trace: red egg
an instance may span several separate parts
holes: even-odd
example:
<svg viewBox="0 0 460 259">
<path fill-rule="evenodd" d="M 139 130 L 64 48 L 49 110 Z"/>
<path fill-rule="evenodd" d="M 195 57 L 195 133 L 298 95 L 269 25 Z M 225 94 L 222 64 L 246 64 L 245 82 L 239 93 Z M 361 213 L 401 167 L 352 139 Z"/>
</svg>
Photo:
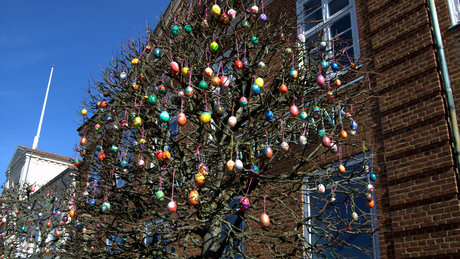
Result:
<svg viewBox="0 0 460 259">
<path fill-rule="evenodd" d="M 99 155 L 99 159 L 101 162 L 105 160 L 106 156 L 104 152 L 100 152 Z"/>
<path fill-rule="evenodd" d="M 228 87 L 230 83 L 230 81 L 227 76 L 224 76 L 220 77 L 220 83 L 223 85 L 221 86 Z"/>
<path fill-rule="evenodd" d="M 162 156 L 162 151 L 160 150 L 156 152 L 156 156 L 158 160 L 162 160 L 163 154 Z"/>
<path fill-rule="evenodd" d="M 264 227 L 268 227 L 270 223 L 270 219 L 268 215 L 266 213 L 262 213 L 260 217 L 260 224 Z"/>
<path fill-rule="evenodd" d="M 280 89 L 280 93 L 285 94 L 287 93 L 288 89 L 286 85 L 285 84 L 281 84 L 279 91 Z"/>
<path fill-rule="evenodd" d="M 292 116 L 296 117 L 299 113 L 298 107 L 296 105 L 292 105 L 290 108 L 290 112 L 291 116 Z"/>
<path fill-rule="evenodd" d="M 180 126 L 184 126 L 186 123 L 187 119 L 185 114 L 183 113 L 179 113 L 177 117 L 177 124 Z"/>
<path fill-rule="evenodd" d="M 243 62 L 240 60 L 236 60 L 235 63 L 235 69 L 242 69 L 243 67 Z"/>
<path fill-rule="evenodd" d="M 273 154 L 273 151 L 271 147 L 267 145 L 268 146 L 265 146 L 263 153 L 266 158 L 268 159 L 272 158 Z"/>
<path fill-rule="evenodd" d="M 329 137 L 325 136 L 324 136 L 322 140 L 322 142 L 323 146 L 328 147 L 330 147 L 331 143 L 331 141 Z"/>
<path fill-rule="evenodd" d="M 170 212 L 175 212 L 177 210 L 177 206 L 176 202 L 172 201 L 168 203 L 168 208 Z"/>
<path fill-rule="evenodd" d="M 174 61 L 170 63 L 170 68 L 172 72 L 179 72 L 179 66 L 177 62 Z"/>
</svg>

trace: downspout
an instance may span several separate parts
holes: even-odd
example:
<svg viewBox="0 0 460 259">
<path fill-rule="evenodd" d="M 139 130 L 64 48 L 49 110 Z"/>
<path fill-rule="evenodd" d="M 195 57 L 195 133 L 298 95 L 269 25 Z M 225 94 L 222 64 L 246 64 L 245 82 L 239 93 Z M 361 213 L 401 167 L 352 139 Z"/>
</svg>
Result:
<svg viewBox="0 0 460 259">
<path fill-rule="evenodd" d="M 434 0 L 427 0 L 428 4 L 430 13 L 430 17 L 433 29 L 435 42 L 441 71 L 441 76 L 443 84 L 443 90 L 446 97 L 447 102 L 448 114 L 453 141 L 455 155 L 454 153 L 457 172 L 458 174 L 458 168 L 460 165 L 460 155 L 459 151 L 460 147 L 460 139 L 457 118 L 454 101 L 448 69 L 442 40 L 436 8 Z"/>
</svg>

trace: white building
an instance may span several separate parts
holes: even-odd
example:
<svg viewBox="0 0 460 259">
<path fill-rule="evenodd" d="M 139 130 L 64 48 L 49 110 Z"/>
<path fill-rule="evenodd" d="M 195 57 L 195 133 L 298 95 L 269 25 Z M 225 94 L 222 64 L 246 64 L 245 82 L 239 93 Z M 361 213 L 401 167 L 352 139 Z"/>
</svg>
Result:
<svg viewBox="0 0 460 259">
<path fill-rule="evenodd" d="M 73 159 L 69 157 L 59 155 L 19 145 L 18 146 L 6 170 L 6 179 L 5 188 L 13 187 L 18 184 L 25 184 L 23 183 L 33 184 L 37 187 L 43 186 L 62 172 L 68 168 L 73 167 Z"/>
</svg>

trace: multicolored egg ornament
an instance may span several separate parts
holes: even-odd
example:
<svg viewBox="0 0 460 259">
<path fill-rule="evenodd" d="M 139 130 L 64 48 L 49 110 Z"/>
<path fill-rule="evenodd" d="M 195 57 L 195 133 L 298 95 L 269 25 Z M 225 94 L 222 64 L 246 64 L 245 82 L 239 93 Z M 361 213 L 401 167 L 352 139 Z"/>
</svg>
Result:
<svg viewBox="0 0 460 259">
<path fill-rule="evenodd" d="M 188 76 L 190 72 L 190 69 L 186 66 L 185 65 L 182 69 L 182 75 L 184 76 Z"/>
<path fill-rule="evenodd" d="M 253 164 L 251 168 L 252 172 L 257 173 L 259 173 L 260 169 L 259 170 L 258 166 L 254 165 Z"/>
<path fill-rule="evenodd" d="M 184 126 L 186 123 L 187 119 L 185 114 L 183 113 L 179 113 L 177 117 L 177 124 L 180 126 Z"/>
<path fill-rule="evenodd" d="M 305 146 L 307 143 L 307 137 L 305 135 L 301 135 L 299 138 L 298 143 Z"/>
<path fill-rule="evenodd" d="M 127 75 L 127 73 L 125 72 L 121 72 L 120 75 L 121 80 L 122 79 L 126 79 Z"/>
<path fill-rule="evenodd" d="M 240 60 L 236 60 L 234 65 L 235 69 L 239 70 L 243 68 L 243 62 Z"/>
<path fill-rule="evenodd" d="M 171 158 L 171 153 L 168 151 L 166 150 L 162 152 L 162 160 L 166 162 L 168 162 Z"/>
<path fill-rule="evenodd" d="M 298 78 L 298 74 L 297 70 L 293 69 L 291 69 L 289 73 L 289 76 L 294 79 L 297 79 Z"/>
<path fill-rule="evenodd" d="M 226 164 L 226 166 L 227 170 L 232 171 L 234 170 L 235 162 L 232 160 L 228 160 Z"/>
<path fill-rule="evenodd" d="M 337 63 L 335 62 L 334 61 L 331 65 L 331 69 L 334 70 L 338 70 L 339 67 Z"/>
<path fill-rule="evenodd" d="M 317 187 L 317 192 L 322 194 L 323 193 L 325 192 L 325 186 L 323 184 L 319 184 Z"/>
<path fill-rule="evenodd" d="M 353 120 L 351 123 L 351 129 L 355 131 L 358 129 L 358 123 L 357 125 L 356 121 Z"/>
<path fill-rule="evenodd" d="M 214 17 L 219 17 L 221 13 L 221 9 L 219 5 L 215 4 L 217 5 L 213 5 L 211 9 L 211 11 Z"/>
<path fill-rule="evenodd" d="M 329 137 L 325 136 L 322 138 L 322 145 L 326 147 L 330 147 L 331 145 L 331 141 Z"/>
<path fill-rule="evenodd" d="M 270 219 L 268 215 L 266 213 L 262 213 L 260 217 L 260 224 L 264 227 L 268 227 L 270 223 Z"/>
<path fill-rule="evenodd" d="M 199 163 L 198 168 L 198 172 L 204 175 L 204 176 L 208 176 L 209 172 L 209 170 L 207 166 L 203 163 L 201 163 L 203 162 Z"/>
<path fill-rule="evenodd" d="M 87 114 L 87 110 L 86 109 L 82 109 L 81 111 L 81 115 L 84 116 L 88 115 Z"/>
<path fill-rule="evenodd" d="M 199 202 L 199 194 L 197 190 L 192 190 L 189 194 L 188 200 L 190 205 L 194 206 L 198 204 Z"/>
<path fill-rule="evenodd" d="M 288 91 L 288 89 L 286 85 L 285 84 L 281 84 L 279 90 L 281 94 L 286 94 Z"/>
<path fill-rule="evenodd" d="M 313 113 L 319 115 L 321 113 L 321 109 L 317 106 L 316 105 L 313 109 Z"/>
<path fill-rule="evenodd" d="M 163 122 L 168 122 L 170 117 L 168 112 L 166 111 L 162 111 L 160 114 L 160 120 Z"/>
<path fill-rule="evenodd" d="M 205 71 L 205 75 L 208 77 L 211 77 L 213 75 L 213 71 L 212 68 L 208 67 L 206 67 L 204 73 Z"/>
<path fill-rule="evenodd" d="M 254 83 L 252 86 L 252 94 L 255 95 L 259 95 L 260 93 L 260 86 Z"/>
<path fill-rule="evenodd" d="M 162 190 L 158 190 L 155 195 L 155 196 L 157 200 L 158 201 L 160 202 L 164 200 L 165 199 L 165 195 L 163 191 Z"/>
<path fill-rule="evenodd" d="M 244 96 L 240 98 L 239 103 L 242 107 L 243 105 L 243 107 L 248 105 L 248 101 L 246 97 L 245 98 Z"/>
<path fill-rule="evenodd" d="M 323 42 L 320 42 L 319 47 L 323 49 L 324 48 L 328 45 L 327 44 L 325 41 L 321 41 Z"/>
<path fill-rule="evenodd" d="M 346 131 L 344 130 L 342 130 L 340 134 L 340 135 L 342 139 L 346 139 L 348 135 Z"/>
<path fill-rule="evenodd" d="M 190 33 L 192 32 L 192 28 L 190 24 L 189 26 L 188 24 L 184 26 L 184 28 L 185 32 Z"/>
<path fill-rule="evenodd" d="M 265 118 L 268 120 L 272 120 L 274 117 L 273 112 L 271 110 L 267 110 L 265 114 Z"/>
<path fill-rule="evenodd" d="M 298 116 L 299 112 L 298 107 L 296 105 L 292 105 L 290 108 L 290 115 L 294 117 Z"/>
<path fill-rule="evenodd" d="M 100 124 L 96 124 L 94 127 L 97 132 L 101 127 Z"/>
<path fill-rule="evenodd" d="M 257 14 L 259 10 L 259 8 L 255 5 L 251 7 L 251 11 L 253 14 Z"/>
<path fill-rule="evenodd" d="M 156 48 L 153 52 L 153 54 L 156 58 L 160 58 L 162 55 L 160 48 Z"/>
<path fill-rule="evenodd" d="M 367 186 L 367 190 L 370 192 L 373 192 L 374 190 L 374 186 L 372 184 L 368 184 Z"/>
<path fill-rule="evenodd" d="M 100 152 L 98 156 L 99 160 L 102 162 L 105 160 L 106 156 L 104 152 Z"/>
<path fill-rule="evenodd" d="M 111 147 L 111 151 L 115 153 L 118 152 L 118 147 L 116 145 L 112 145 Z"/>
<path fill-rule="evenodd" d="M 336 86 L 338 87 L 341 86 L 342 83 L 340 79 L 338 79 L 334 80 L 335 87 Z"/>
<path fill-rule="evenodd" d="M 244 212 L 249 209 L 250 203 L 249 199 L 245 196 L 240 199 L 239 204 L 240 211 Z"/>
<path fill-rule="evenodd" d="M 138 116 L 134 118 L 133 125 L 135 127 L 140 127 L 142 124 L 142 119 Z"/>
<path fill-rule="evenodd" d="M 300 117 L 305 120 L 305 118 L 306 120 L 308 116 L 307 112 L 303 111 L 300 113 Z"/>
<path fill-rule="evenodd" d="M 145 164 L 145 162 L 142 158 L 141 159 L 140 158 L 136 164 L 138 166 L 136 167 L 143 168 Z"/>
<path fill-rule="evenodd" d="M 193 96 L 194 92 L 192 87 L 191 86 L 187 86 L 184 91 L 184 95 L 187 97 L 189 97 Z"/>
<path fill-rule="evenodd" d="M 228 16 L 232 19 L 233 19 L 235 18 L 237 13 L 236 10 L 232 9 L 229 9 L 227 12 Z"/>
<path fill-rule="evenodd" d="M 347 171 L 346 170 L 345 166 L 341 164 L 342 165 L 339 165 L 338 169 L 341 174 L 343 174 Z"/>
<path fill-rule="evenodd" d="M 134 65 L 138 65 L 139 63 L 139 59 L 138 58 L 134 58 L 133 60 L 132 58 L 131 64 Z"/>
<path fill-rule="evenodd" d="M 128 162 L 126 160 L 122 160 L 120 163 L 120 165 L 122 168 L 126 168 L 128 166 Z"/>
<path fill-rule="evenodd" d="M 330 147 L 330 151 L 335 154 L 336 153 L 338 152 L 338 147 L 335 143 L 331 142 Z"/>
<path fill-rule="evenodd" d="M 235 169 L 238 171 L 242 171 L 244 168 L 243 162 L 239 159 L 236 159 L 235 162 Z"/>
<path fill-rule="evenodd" d="M 171 29 L 171 34 L 174 36 L 176 36 L 180 34 L 180 29 L 177 25 L 173 25 Z"/>
<path fill-rule="evenodd" d="M 271 147 L 267 145 L 266 145 L 264 149 L 263 154 L 265 158 L 270 159 L 273 157 L 273 151 Z"/>
<path fill-rule="evenodd" d="M 195 182 L 197 186 L 200 186 L 204 185 L 205 181 L 205 176 L 202 174 L 201 173 L 197 173 L 195 176 Z"/>
<path fill-rule="evenodd" d="M 108 202 L 106 201 L 102 203 L 101 207 L 101 211 L 104 213 L 108 212 L 110 210 L 111 206 L 112 205 Z"/>
<path fill-rule="evenodd" d="M 220 83 L 220 78 L 216 76 L 212 78 L 212 82 L 211 80 L 213 86 L 218 86 Z"/>
<path fill-rule="evenodd" d="M 220 22 L 225 25 L 228 25 L 230 22 L 228 15 L 224 13 L 223 12 L 220 16 Z"/>
<path fill-rule="evenodd" d="M 303 33 L 298 35 L 298 39 L 301 43 L 305 43 L 306 39 L 305 35 Z"/>
<path fill-rule="evenodd" d="M 289 150 L 289 144 L 287 142 L 283 141 L 280 146 L 281 148 L 284 152 L 288 152 Z"/>
<path fill-rule="evenodd" d="M 216 52 L 218 50 L 219 46 L 217 42 L 212 42 L 210 45 L 210 47 L 211 51 Z"/>
<path fill-rule="evenodd" d="M 366 200 L 369 201 L 373 200 L 373 197 L 371 193 L 367 193 L 366 196 Z"/>
<path fill-rule="evenodd" d="M 209 123 L 211 119 L 211 113 L 207 111 L 203 111 L 205 112 L 202 112 L 200 118 L 202 123 Z"/>
<path fill-rule="evenodd" d="M 81 163 L 79 159 L 77 159 L 79 158 L 75 159 L 73 163 L 74 163 L 74 165 L 78 167 L 80 164 Z"/>
<path fill-rule="evenodd" d="M 167 206 L 168 206 L 169 211 L 171 212 L 175 212 L 177 209 L 177 203 L 174 201 L 170 201 Z"/>
<path fill-rule="evenodd" d="M 234 116 L 230 116 L 228 120 L 228 124 L 230 127 L 234 127 L 237 123 L 237 118 Z"/>
<path fill-rule="evenodd" d="M 319 75 L 316 80 L 316 81 L 319 86 L 323 86 L 325 83 L 325 77 L 323 75 Z"/>
<path fill-rule="evenodd" d="M 221 83 L 223 87 L 228 87 L 230 84 L 230 79 L 226 76 L 221 76 L 220 79 L 220 83 Z"/>
</svg>

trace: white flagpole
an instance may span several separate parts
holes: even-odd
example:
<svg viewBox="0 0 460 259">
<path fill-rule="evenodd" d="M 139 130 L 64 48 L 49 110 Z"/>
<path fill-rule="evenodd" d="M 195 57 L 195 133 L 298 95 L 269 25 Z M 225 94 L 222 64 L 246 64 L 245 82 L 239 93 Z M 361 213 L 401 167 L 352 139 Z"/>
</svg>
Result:
<svg viewBox="0 0 460 259">
<path fill-rule="evenodd" d="M 45 110 L 47 102 L 48 95 L 51 81 L 54 68 L 54 65 L 52 65 L 48 84 L 45 97 L 43 106 L 39 123 L 37 133 L 37 135 L 35 136 L 33 144 L 32 149 L 36 149 L 37 148 L 40 135 L 41 129 L 42 124 Z"/>
</svg>

